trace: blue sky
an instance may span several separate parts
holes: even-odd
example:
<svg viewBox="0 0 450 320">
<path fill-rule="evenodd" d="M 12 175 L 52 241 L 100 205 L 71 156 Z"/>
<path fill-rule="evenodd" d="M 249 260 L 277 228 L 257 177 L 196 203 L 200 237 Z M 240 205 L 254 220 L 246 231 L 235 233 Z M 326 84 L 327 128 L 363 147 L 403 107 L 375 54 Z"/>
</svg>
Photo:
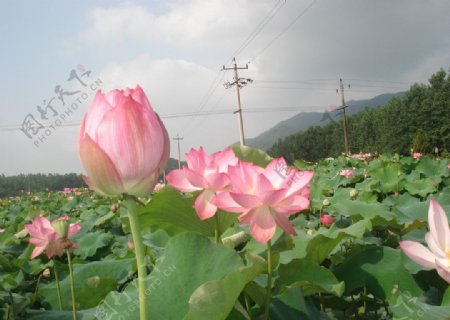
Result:
<svg viewBox="0 0 450 320">
<path fill-rule="evenodd" d="M 90 77 L 82 78 L 88 82 L 101 79 L 101 90 L 106 90 L 139 84 L 144 88 L 153 107 L 162 116 L 171 137 L 183 135 L 182 154 L 192 147 L 205 146 L 208 151 L 213 152 L 239 140 L 237 120 L 233 114 L 236 104 L 235 92 L 224 88 L 221 83 L 232 80 L 232 72 L 220 72 L 222 65 L 230 66 L 231 58 L 235 55 L 239 65 L 249 64 L 249 69 L 241 72 L 241 76 L 256 80 L 242 91 L 243 110 L 261 108 L 272 112 L 244 112 L 246 136 L 253 137 L 301 111 L 322 111 L 341 102 L 335 90 L 341 77 L 352 86 L 347 93 L 347 99 L 366 99 L 385 92 L 397 92 L 408 88 L 413 82 L 424 82 L 441 67 L 447 70 L 450 66 L 450 19 L 449 1 L 433 0 L 371 1 L 367 0 L 317 1 L 307 0 L 210 0 L 94 1 L 18 1 L 0 2 L 0 29 L 2 40 L 0 58 L 0 147 L 3 151 L 0 160 L 0 172 L 8 175 L 20 173 L 82 172 L 76 150 L 77 126 L 89 104 L 90 98 L 84 99 L 61 127 L 56 128 L 38 147 L 19 129 L 28 113 L 39 117 L 36 106 L 55 97 L 55 86 L 60 85 L 66 90 L 86 89 L 90 96 L 92 89 L 77 87 L 77 82 L 67 82 L 71 70 L 83 67 L 91 71 Z M 182 114 L 200 112 L 214 113 L 228 110 L 226 114 L 187 117 Z M 69 106 L 73 101 L 75 96 L 65 96 Z M 53 107 L 61 114 L 66 106 Z M 176 147 L 173 143 L 172 156 L 176 158 Z"/>
</svg>

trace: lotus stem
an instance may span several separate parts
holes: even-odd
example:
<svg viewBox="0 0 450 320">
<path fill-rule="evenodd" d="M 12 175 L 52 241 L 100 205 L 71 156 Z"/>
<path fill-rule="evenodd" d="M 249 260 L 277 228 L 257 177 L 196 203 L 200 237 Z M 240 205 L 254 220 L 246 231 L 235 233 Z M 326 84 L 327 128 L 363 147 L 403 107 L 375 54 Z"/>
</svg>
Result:
<svg viewBox="0 0 450 320">
<path fill-rule="evenodd" d="M 68 260 L 69 273 L 70 281 L 71 295 L 71 299 L 73 315 L 73 320 L 77 320 L 76 302 L 75 298 L 74 283 L 74 278 L 72 264 L 70 252 L 68 249 L 66 252 Z"/>
<path fill-rule="evenodd" d="M 267 283 L 266 294 L 265 307 L 264 320 L 268 320 L 269 319 L 270 307 L 271 296 L 272 276 L 272 258 L 271 245 L 271 241 L 270 239 L 267 243 L 267 254 L 268 272 Z"/>
<path fill-rule="evenodd" d="M 219 218 L 217 212 L 214 217 L 215 221 L 215 243 L 219 244 L 220 242 L 221 244 L 220 233 Z"/>
<path fill-rule="evenodd" d="M 61 294 L 59 282 L 59 279 L 56 264 L 56 262 L 53 258 L 54 266 L 54 272 L 56 288 L 58 300 L 60 311 L 62 311 L 63 310 Z"/>
<path fill-rule="evenodd" d="M 138 277 L 139 299 L 139 306 L 140 320 L 148 320 L 148 314 L 146 296 L 147 298 L 146 292 L 147 282 L 146 284 L 147 272 L 145 261 L 145 253 L 141 235 L 139 226 L 138 215 L 136 204 L 134 199 L 128 195 L 124 195 L 125 204 L 128 210 L 128 214 L 130 223 L 130 227 L 135 248 L 135 252 L 137 267 Z"/>
</svg>

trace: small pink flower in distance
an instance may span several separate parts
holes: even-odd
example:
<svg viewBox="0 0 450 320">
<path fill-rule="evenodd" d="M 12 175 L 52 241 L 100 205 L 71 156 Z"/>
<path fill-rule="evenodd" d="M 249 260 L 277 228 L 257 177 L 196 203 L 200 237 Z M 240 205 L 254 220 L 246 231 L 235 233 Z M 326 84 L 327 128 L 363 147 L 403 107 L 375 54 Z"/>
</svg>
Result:
<svg viewBox="0 0 450 320">
<path fill-rule="evenodd" d="M 160 182 L 161 183 L 157 183 L 153 191 L 156 193 L 160 192 L 165 186 L 165 184 Z"/>
<path fill-rule="evenodd" d="M 230 147 L 224 150 L 210 155 L 201 147 L 199 150 L 191 149 L 186 155 L 187 167 L 171 171 L 167 176 L 167 181 L 172 187 L 183 192 L 187 192 L 202 191 L 195 200 L 194 207 L 200 219 L 203 220 L 213 217 L 217 210 L 217 206 L 212 202 L 218 192 L 224 191 L 230 187 L 230 181 L 226 173 L 229 167 L 238 163 L 238 159 Z"/>
<path fill-rule="evenodd" d="M 321 224 L 325 226 L 325 227 L 329 227 L 333 224 L 334 220 L 332 216 L 328 214 L 323 214 L 320 216 L 320 220 Z"/>
<path fill-rule="evenodd" d="M 38 256 L 44 251 L 49 259 L 55 255 L 62 256 L 65 248 L 77 248 L 77 246 L 68 239 L 79 232 L 81 228 L 78 224 L 74 223 L 69 224 L 67 221 L 69 216 L 65 215 L 51 222 L 44 217 L 38 217 L 34 218 L 31 224 L 24 225 L 25 230 L 30 234 L 30 244 L 35 246 L 31 256 L 32 259 Z"/>
<path fill-rule="evenodd" d="M 0 233 L 3 233 L 5 230 L 6 229 L 0 228 Z"/>
<path fill-rule="evenodd" d="M 343 176 L 349 179 L 352 179 L 354 175 L 354 170 L 350 169 L 344 169 L 339 171 L 339 175 Z"/>
<path fill-rule="evenodd" d="M 133 250 L 134 250 L 135 246 L 133 242 L 132 241 L 128 241 L 127 244 L 127 246 L 130 251 Z"/>
<path fill-rule="evenodd" d="M 61 193 L 65 195 L 69 194 L 74 190 L 71 188 L 65 187 Z"/>
<path fill-rule="evenodd" d="M 359 154 L 354 154 L 350 155 L 350 157 L 356 159 L 361 160 L 365 160 L 372 157 L 372 154 L 370 153 L 357 153 Z"/>
<path fill-rule="evenodd" d="M 422 153 L 418 152 L 413 152 L 412 157 L 415 159 L 420 159 L 422 157 Z"/>
<path fill-rule="evenodd" d="M 431 200 L 428 212 L 428 221 L 430 230 L 425 236 L 425 240 L 428 245 L 428 248 L 418 242 L 406 240 L 400 242 L 400 247 L 409 258 L 421 265 L 428 268 L 436 269 L 438 273 L 446 282 L 450 283 L 450 231 L 448 219 L 443 209 L 436 200 Z"/>
<path fill-rule="evenodd" d="M 217 195 L 214 203 L 220 208 L 226 211 L 240 213 L 239 219 L 241 223 L 250 224 L 250 232 L 257 242 L 266 243 L 271 239 L 275 233 L 277 224 L 286 232 L 296 236 L 296 232 L 289 221 L 289 216 L 309 207 L 309 183 L 314 175 L 314 171 L 299 171 L 295 168 L 281 171 L 278 169 L 288 167 L 283 157 L 270 162 L 266 168 L 262 168 L 251 163 L 243 162 L 229 168 L 228 173 L 232 186 L 232 190 L 222 192 Z"/>
</svg>

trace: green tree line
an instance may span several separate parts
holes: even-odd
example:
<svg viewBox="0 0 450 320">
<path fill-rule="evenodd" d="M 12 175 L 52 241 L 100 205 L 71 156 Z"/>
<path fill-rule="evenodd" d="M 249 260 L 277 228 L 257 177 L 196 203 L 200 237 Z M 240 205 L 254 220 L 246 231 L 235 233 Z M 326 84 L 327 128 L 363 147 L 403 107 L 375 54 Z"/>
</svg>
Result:
<svg viewBox="0 0 450 320">
<path fill-rule="evenodd" d="M 435 152 L 436 148 L 440 154 L 447 154 L 450 149 L 450 75 L 441 69 L 430 77 L 429 84 L 413 84 L 402 98 L 394 98 L 386 105 L 371 109 L 367 108 L 363 111 L 353 116 L 348 118 L 348 130 L 350 149 L 352 153 L 366 152 L 373 152 L 407 155 L 413 149 L 418 152 L 427 153 Z M 287 161 L 292 163 L 295 159 L 303 159 L 309 161 L 315 161 L 328 157 L 334 157 L 344 152 L 344 145 L 342 121 L 322 126 L 315 126 L 279 140 L 268 150 L 269 154 L 275 157 L 284 156 Z"/>
<path fill-rule="evenodd" d="M 38 192 L 47 190 L 52 191 L 59 191 L 65 188 L 70 188 L 87 187 L 80 174 L 72 173 L 67 174 L 22 174 L 14 176 L 5 176 L 4 174 L 0 174 L 0 198 L 19 195 L 25 192 Z M 165 171 L 167 173 L 174 169 L 178 169 L 178 160 L 171 158 L 168 161 Z M 159 181 L 163 181 L 164 177 L 164 173 L 161 173 Z M 185 166 L 185 161 L 180 164 Z"/>
<path fill-rule="evenodd" d="M 5 197 L 18 195 L 24 192 L 36 192 L 48 190 L 55 191 L 62 190 L 66 187 L 72 188 L 81 187 L 87 187 L 79 174 L 71 173 L 69 174 L 22 174 L 14 176 L 10 176 L 0 175 L 0 198 Z"/>
</svg>

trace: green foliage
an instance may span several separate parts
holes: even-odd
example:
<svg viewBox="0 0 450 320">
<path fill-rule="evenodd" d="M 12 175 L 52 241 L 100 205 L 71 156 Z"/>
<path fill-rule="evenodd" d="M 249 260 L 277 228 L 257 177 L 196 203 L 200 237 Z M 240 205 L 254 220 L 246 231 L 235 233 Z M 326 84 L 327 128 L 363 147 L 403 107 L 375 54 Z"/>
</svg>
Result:
<svg viewBox="0 0 450 320">
<path fill-rule="evenodd" d="M 128 259 L 124 260 L 110 260 L 94 262 L 87 264 L 74 264 L 75 290 L 77 294 L 77 309 L 86 309 L 97 306 L 108 293 L 115 290 L 119 287 L 119 283 L 124 281 L 130 275 L 130 271 L 133 263 L 133 259 Z M 58 310 L 58 303 L 54 281 L 52 283 L 42 286 L 39 290 L 43 305 L 52 310 Z M 64 280 L 60 281 L 61 295 L 68 298 L 63 299 L 63 308 L 66 310 L 72 310 L 69 302 L 70 290 L 69 280 L 67 276 Z"/>
<path fill-rule="evenodd" d="M 150 319 L 200 319 L 199 314 L 206 315 L 205 319 L 225 319 L 230 312 L 238 296 L 245 285 L 262 271 L 264 264 L 260 258 L 248 256 L 249 260 L 247 266 L 235 251 L 224 246 L 211 243 L 207 238 L 193 233 L 184 233 L 174 237 L 169 243 L 166 250 L 165 258 L 157 262 L 153 271 L 148 277 L 148 288 Z M 136 283 L 131 283 L 123 293 L 112 292 L 105 300 L 103 306 L 109 310 L 109 314 L 116 320 L 122 316 L 126 319 L 138 319 L 137 308 L 131 309 L 130 305 L 136 305 L 137 295 Z"/>
<path fill-rule="evenodd" d="M 418 265 L 399 250 L 399 240 L 423 241 L 428 228 L 427 215 L 430 199 L 436 199 L 450 216 L 450 173 L 448 159 L 435 159 L 425 156 L 419 159 L 395 155 L 359 160 L 344 156 L 312 163 L 302 160 L 294 161 L 297 167 L 316 171 L 310 190 L 310 209 L 290 219 L 297 235 L 287 235 L 278 227 L 272 242 L 273 283 L 271 289 L 270 319 L 428 319 L 442 319 L 449 314 L 450 294 L 447 283 L 434 271 Z M 34 193 L 0 200 L 0 227 L 6 230 L 0 234 L 0 319 L 72 319 L 66 256 L 50 261 L 43 255 L 30 261 L 32 248 L 22 231 L 24 225 L 40 214 L 52 219 L 68 213 L 71 222 L 80 223 L 82 230 L 72 239 L 79 247 L 72 251 L 79 320 L 137 319 L 138 298 L 135 260 L 127 223 L 127 212 L 118 199 L 106 199 L 86 190 L 78 190 L 66 195 L 56 192 Z M 139 206 L 139 221 L 146 252 L 148 300 L 151 319 L 224 319 L 231 320 L 258 319 L 263 314 L 267 280 L 267 248 L 250 237 L 248 226 L 240 226 L 235 213 L 218 212 L 219 228 L 223 238 L 232 238 L 237 234 L 239 239 L 232 243 L 214 244 L 215 219 L 200 220 L 192 207 L 197 193 L 187 194 L 166 187 Z M 265 165 L 272 159 L 262 151 L 250 148 L 234 147 L 240 159 Z M 60 311 L 55 289 L 54 266 L 58 268 L 64 311 Z M 320 213 L 333 215 L 334 223 L 328 229 L 320 224 Z M 354 176 L 348 179 L 338 173 L 345 168 L 353 170 Z M 119 204 L 119 210 L 111 212 L 111 203 Z"/>
<path fill-rule="evenodd" d="M 139 208 L 139 222 L 142 229 L 163 229 L 173 234 L 185 231 L 190 231 L 195 232 L 209 236 L 214 236 L 215 222 L 214 218 L 208 219 L 202 222 L 193 208 L 193 204 L 195 199 L 192 195 L 181 194 L 177 191 L 169 187 L 167 187 L 154 195 L 151 200 L 146 206 Z M 221 234 L 232 224 L 237 220 L 237 215 L 218 211 L 218 217 Z M 124 219 L 124 223 L 127 224 L 127 219 Z"/>
<path fill-rule="evenodd" d="M 414 152 L 419 152 L 425 154 L 425 153 L 429 153 L 431 151 L 430 140 L 428 136 L 424 130 L 422 129 L 418 129 L 412 141 L 412 145 L 411 147 Z"/>
<path fill-rule="evenodd" d="M 401 251 L 386 247 L 369 246 L 357 253 L 335 269 L 335 274 L 338 279 L 345 282 L 346 286 L 346 293 L 349 294 L 358 288 L 364 288 L 378 298 L 385 299 L 391 296 L 393 290 L 396 288 L 403 291 L 408 291 L 414 296 L 420 295 L 422 291 L 411 274 L 409 274 L 403 264 Z"/>
<path fill-rule="evenodd" d="M 342 296 L 345 286 L 344 282 L 339 282 L 333 273 L 328 269 L 308 260 L 303 260 L 297 259 L 285 265 L 280 265 L 279 274 L 278 285 L 290 287 L 298 287 L 302 288 L 304 296 L 308 296 L 319 293 L 331 293 L 337 296 Z"/>
</svg>

